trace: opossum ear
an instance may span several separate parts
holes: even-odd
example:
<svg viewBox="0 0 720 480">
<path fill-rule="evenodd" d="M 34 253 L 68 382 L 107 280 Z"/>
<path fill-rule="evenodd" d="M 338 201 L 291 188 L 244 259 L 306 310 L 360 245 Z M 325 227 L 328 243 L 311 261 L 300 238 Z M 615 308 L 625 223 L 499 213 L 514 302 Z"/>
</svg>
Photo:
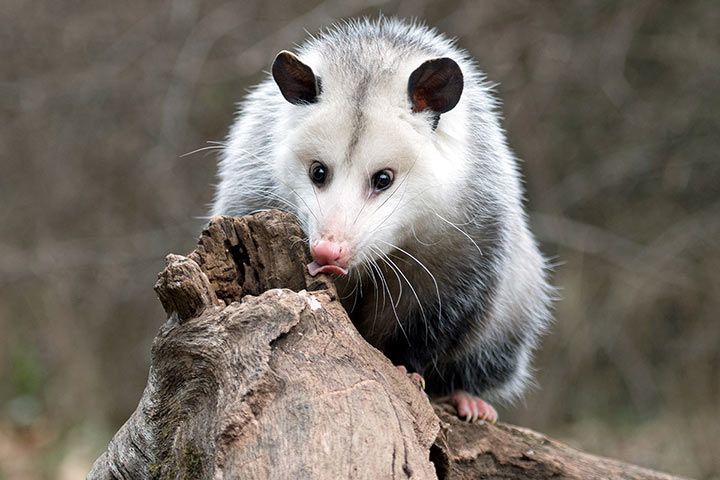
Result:
<svg viewBox="0 0 720 480">
<path fill-rule="evenodd" d="M 272 67 L 272 75 L 280 90 L 285 99 L 291 103 L 296 105 L 312 103 L 316 102 L 320 91 L 319 79 L 315 75 L 309 66 L 301 62 L 297 56 L 288 51 L 281 51 L 274 60 Z"/>
<path fill-rule="evenodd" d="M 449 111 L 457 105 L 463 89 L 463 74 L 457 63 L 449 58 L 445 57 L 428 60 L 421 65 L 410 75 L 408 83 L 408 93 L 412 106 L 412 112 L 419 112 L 429 110 L 441 114 Z"/>
</svg>

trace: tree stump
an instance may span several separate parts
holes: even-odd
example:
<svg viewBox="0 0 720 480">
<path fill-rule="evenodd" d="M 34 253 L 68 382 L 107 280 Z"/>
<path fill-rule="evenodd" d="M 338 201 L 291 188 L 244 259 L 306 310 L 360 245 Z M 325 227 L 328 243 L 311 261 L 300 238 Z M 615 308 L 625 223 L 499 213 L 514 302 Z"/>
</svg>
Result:
<svg viewBox="0 0 720 480">
<path fill-rule="evenodd" d="M 196 248 L 189 256 L 169 255 L 155 288 L 168 316 L 153 344 L 148 383 L 136 410 L 111 441 L 106 452 L 96 460 L 88 479 L 276 479 L 405 478 L 423 479 L 516 478 L 602 478 L 669 479 L 675 477 L 579 452 L 534 432 L 506 425 L 469 424 L 459 421 L 445 406 L 433 406 L 422 391 L 358 334 L 341 305 L 329 276 L 309 277 L 305 268 L 309 258 L 300 228 L 289 214 L 275 211 L 237 218 L 215 216 L 203 232 Z"/>
</svg>

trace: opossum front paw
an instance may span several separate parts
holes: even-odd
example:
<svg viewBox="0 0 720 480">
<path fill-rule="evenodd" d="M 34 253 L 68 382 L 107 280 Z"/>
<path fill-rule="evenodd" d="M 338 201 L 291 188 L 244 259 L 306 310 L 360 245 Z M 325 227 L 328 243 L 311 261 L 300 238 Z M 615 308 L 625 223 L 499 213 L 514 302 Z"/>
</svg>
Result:
<svg viewBox="0 0 720 480">
<path fill-rule="evenodd" d="M 399 371 L 405 375 L 417 386 L 419 390 L 424 391 L 426 385 L 424 377 L 418 373 L 414 372 L 410 373 L 409 374 L 405 366 L 401 365 L 395 366 Z"/>
<path fill-rule="evenodd" d="M 448 403 L 454 406 L 459 417 L 469 422 L 474 422 L 478 420 L 483 420 L 493 424 L 497 422 L 498 416 L 497 411 L 489 404 L 480 398 L 462 390 L 458 390 L 447 396 L 436 399 L 436 401 Z"/>
</svg>

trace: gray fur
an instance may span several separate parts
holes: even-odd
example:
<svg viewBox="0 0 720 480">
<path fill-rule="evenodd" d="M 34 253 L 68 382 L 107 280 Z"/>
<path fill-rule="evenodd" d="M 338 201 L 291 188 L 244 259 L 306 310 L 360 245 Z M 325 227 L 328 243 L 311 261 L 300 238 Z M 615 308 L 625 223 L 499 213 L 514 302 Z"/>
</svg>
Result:
<svg viewBox="0 0 720 480">
<path fill-rule="evenodd" d="M 270 77 L 257 86 L 242 103 L 221 161 L 213 214 L 240 215 L 263 209 L 280 208 L 296 213 L 305 228 L 310 228 L 314 207 L 290 186 L 292 175 L 306 175 L 305 171 L 277 173 L 273 168 L 288 131 L 328 103 L 343 101 L 354 128 L 347 143 L 346 162 L 356 161 L 354 150 L 371 119 L 364 113 L 376 99 L 410 110 L 406 90 L 389 88 L 399 75 L 406 75 L 423 60 L 445 56 L 454 59 L 464 72 L 465 88 L 456 110 L 442 115 L 435 131 L 431 113 L 408 114 L 408 127 L 422 132 L 429 140 L 454 144 L 453 135 L 469 139 L 460 155 L 468 170 L 448 199 L 453 205 L 424 204 L 422 196 L 412 200 L 433 219 L 393 242 L 387 257 L 375 259 L 374 266 L 353 269 L 348 280 L 346 305 L 361 333 L 395 362 L 425 375 L 430 393 L 444 394 L 457 388 L 492 399 L 508 401 L 517 397 L 528 383 L 530 356 L 550 319 L 549 307 L 552 291 L 547 282 L 546 265 L 529 231 L 522 202 L 522 187 L 517 162 L 506 143 L 494 97 L 474 61 L 451 41 L 423 25 L 384 18 L 346 22 L 316 36 L 299 48 L 298 57 L 308 62 L 323 82 L 319 104 L 296 106 L 285 101 Z M 402 274 L 389 265 L 392 260 Z"/>
</svg>

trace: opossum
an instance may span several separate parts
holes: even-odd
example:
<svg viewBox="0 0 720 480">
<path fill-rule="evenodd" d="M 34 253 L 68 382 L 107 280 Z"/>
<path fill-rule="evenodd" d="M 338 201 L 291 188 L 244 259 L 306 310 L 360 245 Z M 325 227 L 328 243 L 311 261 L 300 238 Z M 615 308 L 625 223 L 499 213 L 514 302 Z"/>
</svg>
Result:
<svg viewBox="0 0 720 480">
<path fill-rule="evenodd" d="M 219 178 L 212 214 L 241 215 L 276 207 L 295 213 L 304 228 L 314 261 L 307 267 L 312 275 L 322 272 L 337 275 L 345 306 L 361 334 L 398 366 L 424 378 L 427 394 L 453 404 L 462 419 L 496 421 L 496 410 L 480 398 L 508 403 L 519 397 L 530 380 L 530 357 L 548 324 L 553 291 L 548 282 L 548 266 L 527 226 L 518 162 L 508 147 L 493 89 L 468 53 L 438 31 L 418 23 L 383 17 L 345 21 L 310 38 L 293 53 L 284 50 L 276 56 L 270 74 L 242 102 L 219 161 Z"/>
</svg>

